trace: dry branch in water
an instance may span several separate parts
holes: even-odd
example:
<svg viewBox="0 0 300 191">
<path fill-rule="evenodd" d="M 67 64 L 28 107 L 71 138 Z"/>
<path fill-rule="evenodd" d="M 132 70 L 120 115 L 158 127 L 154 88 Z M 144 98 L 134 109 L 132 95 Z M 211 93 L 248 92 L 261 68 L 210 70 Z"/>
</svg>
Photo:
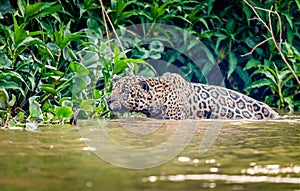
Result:
<svg viewBox="0 0 300 191">
<path fill-rule="evenodd" d="M 259 21 L 261 22 L 271 35 L 271 37 L 266 39 L 254 46 L 250 52 L 242 55 L 240 56 L 244 56 L 251 55 L 256 48 L 270 40 L 272 40 L 281 57 L 283 61 L 289 69 L 295 78 L 298 84 L 300 85 L 300 81 L 297 76 L 296 74 L 286 59 L 281 49 L 282 47 L 282 25 L 280 16 L 277 12 L 272 10 L 272 8 L 271 6 L 270 10 L 258 7 L 253 7 L 250 3 L 245 0 L 243 0 L 252 10 L 256 16 Z M 275 14 L 277 16 L 278 20 L 278 24 L 280 28 L 279 41 L 279 45 L 277 44 L 275 36 L 273 30 L 271 14 Z M 267 24 L 259 15 L 256 10 L 261 10 L 267 12 L 268 12 L 268 19 L 269 23 Z"/>
</svg>

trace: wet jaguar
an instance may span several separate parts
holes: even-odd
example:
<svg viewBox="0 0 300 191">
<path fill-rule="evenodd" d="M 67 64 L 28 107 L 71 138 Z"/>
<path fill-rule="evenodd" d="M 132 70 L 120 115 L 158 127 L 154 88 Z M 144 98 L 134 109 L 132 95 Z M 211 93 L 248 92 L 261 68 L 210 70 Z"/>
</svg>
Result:
<svg viewBox="0 0 300 191">
<path fill-rule="evenodd" d="M 148 78 L 141 76 L 127 76 L 122 78 L 113 85 L 113 90 L 111 94 L 107 99 L 108 106 L 113 113 L 118 114 L 129 112 L 140 112 L 151 118 L 160 119 L 173 119 L 177 120 L 186 119 L 253 119 L 257 120 L 262 119 L 268 119 L 277 118 L 278 114 L 274 110 L 264 103 L 258 101 L 238 92 L 222 87 L 197 83 L 190 83 L 177 74 L 172 74 L 153 78 Z"/>
</svg>

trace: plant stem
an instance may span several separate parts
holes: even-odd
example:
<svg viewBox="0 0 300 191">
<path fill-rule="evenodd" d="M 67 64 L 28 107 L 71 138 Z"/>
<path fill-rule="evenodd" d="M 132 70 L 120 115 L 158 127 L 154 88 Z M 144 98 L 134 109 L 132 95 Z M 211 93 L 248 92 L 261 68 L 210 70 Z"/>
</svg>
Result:
<svg viewBox="0 0 300 191">
<path fill-rule="evenodd" d="M 283 61 L 291 72 L 299 85 L 300 85 L 300 81 L 298 77 L 295 72 L 286 59 L 281 49 L 282 39 L 282 26 L 281 19 L 279 15 L 276 11 L 272 11 L 272 7 L 271 6 L 270 10 L 262 8 L 256 7 L 254 7 L 245 0 L 243 0 L 253 11 L 257 17 L 259 21 L 263 23 L 263 24 L 267 29 L 271 35 L 271 37 L 263 41 L 253 48 L 255 48 L 256 48 L 271 39 L 272 39 L 273 42 L 281 57 Z M 280 29 L 279 45 L 277 44 L 275 36 L 273 31 L 272 24 L 271 13 L 275 14 L 278 18 L 278 22 Z M 268 12 L 269 27 L 263 20 L 259 15 L 256 10 L 257 9 Z M 253 51 L 253 49 L 248 53 L 243 55 L 247 55 L 252 53 Z"/>
<path fill-rule="evenodd" d="M 263 44 L 270 40 L 272 40 L 272 37 L 268 38 L 257 44 L 253 47 L 251 51 L 245 54 L 241 55 L 242 57 L 250 55 L 254 52 L 256 48 L 257 48 Z"/>
<path fill-rule="evenodd" d="M 107 37 L 109 37 L 108 29 L 105 17 L 106 17 L 108 21 L 112 28 L 114 35 L 115 35 L 120 47 L 123 53 L 125 51 L 123 46 L 122 45 L 121 41 L 117 33 L 111 20 L 104 7 L 102 0 L 99 0 L 100 4 L 101 4 L 103 17 L 106 29 Z M 125 57 L 126 59 L 126 54 L 124 55 Z"/>
</svg>

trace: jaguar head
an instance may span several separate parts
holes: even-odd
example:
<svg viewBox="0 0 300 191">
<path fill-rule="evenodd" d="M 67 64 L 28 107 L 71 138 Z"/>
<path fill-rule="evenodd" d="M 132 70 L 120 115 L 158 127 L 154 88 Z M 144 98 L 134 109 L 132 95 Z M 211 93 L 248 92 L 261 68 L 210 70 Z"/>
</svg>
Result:
<svg viewBox="0 0 300 191">
<path fill-rule="evenodd" d="M 111 95 L 107 98 L 107 102 L 110 110 L 115 114 L 121 114 L 127 112 L 139 112 L 144 113 L 147 117 L 156 118 L 161 118 L 160 116 L 162 113 L 162 100 L 160 99 L 163 95 L 164 88 L 159 88 L 159 86 L 162 82 L 157 78 L 147 78 L 140 76 L 129 76 L 121 78 L 117 83 L 113 84 L 113 89 Z"/>
</svg>

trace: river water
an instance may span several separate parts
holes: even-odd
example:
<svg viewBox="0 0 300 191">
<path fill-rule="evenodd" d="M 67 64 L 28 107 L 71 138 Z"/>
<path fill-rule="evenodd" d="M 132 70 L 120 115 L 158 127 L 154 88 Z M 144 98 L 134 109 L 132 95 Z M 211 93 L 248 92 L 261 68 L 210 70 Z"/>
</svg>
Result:
<svg viewBox="0 0 300 191">
<path fill-rule="evenodd" d="M 126 190 L 130 191 L 139 190 L 162 190 L 220 190 L 224 191 L 229 190 L 300 191 L 300 119 L 295 118 L 269 121 L 169 121 L 151 120 L 139 118 L 130 118 L 108 121 L 95 121 L 87 120 L 79 122 L 77 127 L 66 125 L 56 125 L 39 127 L 37 131 L 31 132 L 20 130 L 0 130 L 0 191 L 24 190 L 30 190 Z"/>
</svg>

